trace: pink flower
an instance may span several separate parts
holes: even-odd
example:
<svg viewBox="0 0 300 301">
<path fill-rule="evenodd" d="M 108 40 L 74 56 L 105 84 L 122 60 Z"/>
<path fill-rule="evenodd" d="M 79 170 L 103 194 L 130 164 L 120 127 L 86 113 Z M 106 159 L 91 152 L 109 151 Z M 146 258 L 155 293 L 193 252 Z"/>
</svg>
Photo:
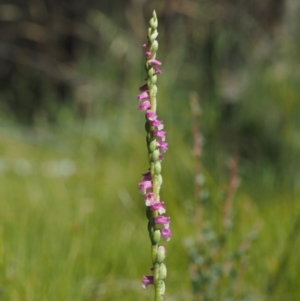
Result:
<svg viewBox="0 0 300 301">
<path fill-rule="evenodd" d="M 149 110 L 147 110 L 146 112 L 146 116 L 147 120 L 153 121 L 154 120 L 158 117 L 157 116 L 153 111 Z"/>
<path fill-rule="evenodd" d="M 153 126 L 157 128 L 158 130 L 162 130 L 164 127 L 163 122 L 159 120 L 155 119 L 157 120 L 154 120 L 149 122 L 150 126 Z"/>
<path fill-rule="evenodd" d="M 147 84 L 142 85 L 144 86 L 139 87 L 139 90 L 142 91 L 148 91 L 149 89 Z"/>
<path fill-rule="evenodd" d="M 151 105 L 150 101 L 147 100 L 143 102 L 138 106 L 138 109 L 141 111 L 147 111 L 151 106 Z"/>
<path fill-rule="evenodd" d="M 146 91 L 145 91 L 141 93 L 137 96 L 137 100 L 139 101 L 147 99 L 148 101 L 149 97 L 149 93 Z"/>
<path fill-rule="evenodd" d="M 170 217 L 160 216 L 158 216 L 154 218 L 154 223 L 156 224 L 160 224 L 164 226 L 164 228 L 169 228 L 170 221 Z"/>
<path fill-rule="evenodd" d="M 153 284 L 154 284 L 154 277 L 152 276 L 143 276 L 142 285 L 144 289 L 146 289 L 148 285 Z"/>
<path fill-rule="evenodd" d="M 166 241 L 169 241 L 172 234 L 171 229 L 167 228 L 163 228 L 159 231 L 161 232 L 162 239 Z"/>
<path fill-rule="evenodd" d="M 153 60 L 149 60 L 149 64 L 152 66 L 159 66 L 163 64 L 159 61 L 155 59 L 151 59 Z"/>
<path fill-rule="evenodd" d="M 142 194 L 146 194 L 146 190 L 149 189 L 153 188 L 152 187 L 152 182 L 150 181 L 143 181 L 139 182 L 138 186 L 140 191 Z"/>
<path fill-rule="evenodd" d="M 148 52 L 145 52 L 145 55 L 147 59 L 151 58 L 152 54 L 150 51 L 146 51 Z"/>
<path fill-rule="evenodd" d="M 154 203 L 155 205 L 156 203 L 155 197 L 154 193 L 150 192 L 149 192 L 145 194 L 145 205 L 147 206 L 151 206 L 150 209 Z"/>
<path fill-rule="evenodd" d="M 142 174 L 142 181 L 151 181 L 152 179 L 151 172 L 149 171 L 147 172 Z"/>
<path fill-rule="evenodd" d="M 154 73 L 155 75 L 159 75 L 163 73 L 162 72 L 159 68 L 154 68 L 155 72 Z"/>
<path fill-rule="evenodd" d="M 159 214 L 164 214 L 166 212 L 166 208 L 164 202 L 155 202 L 150 205 L 150 210 L 153 211 L 158 211 Z"/>
<path fill-rule="evenodd" d="M 162 138 L 162 140 L 164 140 L 166 136 L 166 131 L 156 130 L 153 131 L 153 136 L 157 138 Z"/>
<path fill-rule="evenodd" d="M 157 141 L 156 144 L 157 142 L 157 146 L 160 150 L 160 151 L 164 153 L 165 152 L 168 150 L 168 143 L 164 141 Z"/>
</svg>

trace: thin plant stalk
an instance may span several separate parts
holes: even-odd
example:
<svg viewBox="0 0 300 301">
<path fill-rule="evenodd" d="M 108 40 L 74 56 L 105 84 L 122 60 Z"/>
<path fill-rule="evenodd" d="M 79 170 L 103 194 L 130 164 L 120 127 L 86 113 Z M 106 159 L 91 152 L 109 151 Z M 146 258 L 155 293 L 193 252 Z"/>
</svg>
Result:
<svg viewBox="0 0 300 301">
<path fill-rule="evenodd" d="M 202 137 L 200 131 L 199 120 L 201 113 L 201 109 L 199 103 L 198 95 L 195 91 L 190 94 L 190 105 L 192 116 L 192 129 L 193 145 L 194 167 L 194 173 L 195 177 L 194 181 L 194 192 L 195 204 L 194 223 L 196 232 L 196 236 L 200 241 L 202 232 L 203 222 L 203 215 L 202 194 L 203 184 L 202 165 L 201 161 L 202 153 Z"/>
<path fill-rule="evenodd" d="M 167 269 L 164 263 L 166 255 L 166 248 L 160 243 L 161 239 L 166 241 L 170 240 L 171 235 L 170 224 L 170 217 L 164 216 L 166 209 L 164 202 L 160 198 L 160 192 L 163 180 L 161 175 L 163 155 L 168 149 L 168 145 L 165 140 L 167 131 L 163 131 L 164 126 L 163 121 L 158 119 L 157 110 L 157 77 L 162 73 L 159 67 L 163 64 L 155 58 L 158 48 L 158 43 L 156 39 L 158 35 L 157 26 L 158 28 L 158 19 L 154 10 L 149 23 L 148 36 L 148 42 L 144 45 L 146 61 L 145 65 L 146 75 L 146 83 L 139 88 L 140 92 L 137 97 L 139 104 L 138 109 L 145 113 L 146 122 L 145 126 L 146 130 L 146 140 L 149 162 L 148 170 L 142 175 L 142 179 L 139 183 L 139 189 L 144 196 L 148 221 L 148 231 L 151 244 L 151 248 L 152 268 L 151 266 L 152 275 L 144 276 L 143 281 L 142 280 L 144 289 L 150 284 L 154 285 L 154 301 L 162 301 L 165 293 L 165 279 L 167 275 Z"/>
<path fill-rule="evenodd" d="M 230 159 L 229 166 L 229 181 L 227 189 L 226 197 L 223 203 L 223 207 L 222 224 L 224 230 L 229 229 L 227 228 L 231 226 L 233 200 L 237 189 L 239 184 L 238 176 L 237 172 L 238 166 L 238 158 L 239 157 L 235 156 Z"/>
</svg>

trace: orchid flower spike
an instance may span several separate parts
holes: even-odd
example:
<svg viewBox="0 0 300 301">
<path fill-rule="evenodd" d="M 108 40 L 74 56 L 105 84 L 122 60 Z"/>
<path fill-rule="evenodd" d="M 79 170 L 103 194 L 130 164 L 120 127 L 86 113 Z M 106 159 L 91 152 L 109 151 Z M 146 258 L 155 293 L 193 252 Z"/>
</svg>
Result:
<svg viewBox="0 0 300 301">
<path fill-rule="evenodd" d="M 158 75 L 162 74 L 160 68 L 163 63 L 156 58 L 158 47 L 157 39 L 158 35 L 157 26 L 158 28 L 158 22 L 156 14 L 154 10 L 149 23 L 148 35 L 148 39 L 147 43 L 143 45 L 145 52 L 146 83 L 139 87 L 139 93 L 137 96 L 139 110 L 145 113 L 146 123 L 146 135 L 149 163 L 149 167 L 148 172 L 144 173 L 138 185 L 140 192 L 144 195 L 144 199 L 148 221 L 148 229 L 152 247 L 151 249 L 152 269 L 153 275 L 149 276 L 144 276 L 142 282 L 144 289 L 150 284 L 154 286 L 155 296 L 155 301 L 163 301 L 163 297 L 165 290 L 165 279 L 167 275 L 167 270 L 164 261 L 166 254 L 166 248 L 160 244 L 160 240 L 169 241 L 172 233 L 170 227 L 170 217 L 164 216 L 166 210 L 166 206 L 164 202 L 160 200 L 160 192 L 162 184 L 161 165 L 163 159 L 163 155 L 168 149 L 168 143 L 165 141 L 167 132 L 163 130 L 164 124 L 162 120 L 158 119 L 157 110 L 157 92 L 158 94 L 157 81 Z"/>
</svg>

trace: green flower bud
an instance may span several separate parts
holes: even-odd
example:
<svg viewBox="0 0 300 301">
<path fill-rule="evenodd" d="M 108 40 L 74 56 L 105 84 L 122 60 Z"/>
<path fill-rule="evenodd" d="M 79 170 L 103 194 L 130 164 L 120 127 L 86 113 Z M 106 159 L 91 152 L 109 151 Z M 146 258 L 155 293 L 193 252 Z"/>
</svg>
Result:
<svg viewBox="0 0 300 301">
<path fill-rule="evenodd" d="M 159 269 L 159 278 L 161 279 L 165 279 L 167 275 L 167 269 L 164 263 L 161 263 Z"/>
<path fill-rule="evenodd" d="M 158 90 L 156 85 L 152 85 L 150 93 L 151 96 L 155 96 L 157 94 L 157 90 Z"/>
<path fill-rule="evenodd" d="M 153 243 L 158 244 L 159 240 L 160 242 L 161 236 L 160 230 L 155 230 L 153 234 L 153 238 L 152 236 Z"/>
<path fill-rule="evenodd" d="M 155 139 L 153 140 L 149 143 L 149 149 L 152 154 L 155 150 L 156 148 L 156 146 L 157 144 Z"/>
<path fill-rule="evenodd" d="M 157 75 L 153 75 L 150 79 L 150 85 L 148 84 L 150 86 L 155 85 L 157 81 Z"/>
<path fill-rule="evenodd" d="M 156 17 L 155 15 L 155 17 L 153 16 L 154 17 L 150 19 L 149 24 L 152 29 L 156 29 L 158 26 L 158 21 Z"/>
<path fill-rule="evenodd" d="M 152 67 L 148 70 L 148 75 L 150 79 L 154 74 L 155 72 L 153 68 Z"/>
<path fill-rule="evenodd" d="M 155 161 L 154 170 L 155 175 L 160 175 L 161 173 L 161 165 L 160 161 L 157 161 L 156 163 Z"/>
<path fill-rule="evenodd" d="M 158 280 L 156 286 L 157 284 L 157 286 L 159 290 L 160 295 L 164 295 L 165 293 L 165 284 L 163 280 Z"/>
<path fill-rule="evenodd" d="M 158 149 L 155 149 L 152 153 L 151 160 L 152 162 L 156 162 L 160 159 L 159 158 L 160 153 Z"/>
<path fill-rule="evenodd" d="M 157 19 L 156 11 L 154 10 L 153 9 L 152 17 L 153 19 Z"/>
<path fill-rule="evenodd" d="M 150 39 L 153 43 L 154 42 L 158 35 L 158 33 L 155 29 L 154 33 L 151 34 Z"/>
<path fill-rule="evenodd" d="M 163 263 L 164 260 L 166 256 L 166 250 L 164 246 L 159 246 L 157 250 L 157 256 L 156 261 L 159 263 Z"/>
<path fill-rule="evenodd" d="M 150 45 L 150 50 L 152 53 L 156 53 L 158 49 L 158 45 L 159 46 L 157 41 L 155 39 L 152 43 L 151 47 Z"/>
<path fill-rule="evenodd" d="M 162 185 L 163 181 L 162 177 L 159 173 L 159 175 L 157 175 L 157 179 L 159 187 Z"/>
</svg>

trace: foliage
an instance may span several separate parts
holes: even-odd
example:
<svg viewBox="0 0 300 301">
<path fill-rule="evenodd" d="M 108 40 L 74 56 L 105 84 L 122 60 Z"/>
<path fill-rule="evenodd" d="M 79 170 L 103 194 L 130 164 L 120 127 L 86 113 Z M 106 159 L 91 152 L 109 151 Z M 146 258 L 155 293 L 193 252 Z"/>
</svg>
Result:
<svg viewBox="0 0 300 301">
<path fill-rule="evenodd" d="M 299 41 L 298 3 L 289 1 L 278 16 L 267 13 L 281 7 L 268 0 L 262 8 L 261 1 L 245 2 L 233 6 L 229 0 L 216 5 L 201 1 L 127 1 L 109 3 L 101 0 L 77 22 L 72 21 L 80 7 L 66 6 L 58 13 L 47 6 L 50 18 L 42 18 L 37 9 L 23 9 L 29 5 L 41 4 L 45 1 L 30 1 L 15 9 L 20 4 L 1 5 L 0 21 L 2 28 L 0 58 L 1 62 L 0 159 L 0 299 L 6 301 L 127 300 L 152 298 L 140 288 L 140 274 L 148 268 L 143 261 L 149 254 L 144 234 L 143 204 L 139 203 L 135 185 L 139 172 L 147 162 L 147 157 L 136 159 L 136 154 L 145 152 L 141 142 L 144 138 L 139 129 L 144 118 L 135 116 L 135 97 L 137 80 L 143 76 L 141 51 L 137 46 L 143 43 L 145 22 L 142 17 L 147 16 L 156 4 L 162 27 L 158 37 L 168 42 L 161 43 L 163 70 L 159 91 L 161 102 L 160 115 L 168 128 L 170 150 L 164 164 L 164 191 L 161 199 L 168 199 L 174 234 L 171 243 L 167 263 L 169 267 L 167 300 L 192 300 L 190 280 L 187 270 L 190 262 L 182 242 L 182 237 L 193 236 L 191 222 L 194 215 L 193 157 L 189 148 L 193 139 L 190 129 L 191 116 L 187 101 L 191 90 L 201 95 L 201 131 L 203 135 L 203 173 L 206 179 L 206 197 L 205 212 L 211 223 L 209 228 L 203 227 L 207 243 L 195 243 L 196 253 L 213 255 L 212 249 L 223 247 L 220 219 L 223 198 L 219 193 L 227 188 L 227 172 L 224 164 L 231 153 L 239 153 L 240 184 L 235 203 L 234 226 L 230 230 L 223 255 L 209 265 L 214 270 L 221 271 L 218 262 L 225 264 L 228 256 L 239 265 L 242 261 L 234 256 L 258 219 L 263 223 L 259 236 L 246 258 L 249 263 L 241 287 L 264 301 L 299 300 L 299 205 L 300 170 L 298 157 L 299 149 L 300 92 L 298 83 Z M 70 61 L 63 50 L 54 51 L 55 45 L 68 45 L 63 42 L 70 32 L 75 41 L 78 56 Z M 33 35 L 30 28 L 38 28 L 41 35 Z M 24 10 L 27 18 L 14 20 Z M 47 44 L 31 40 L 44 37 Z M 60 80 L 67 86 L 66 90 L 59 85 Z M 24 123 L 34 124 L 30 129 Z"/>
<path fill-rule="evenodd" d="M 0 277 L 2 300 L 73 300 L 109 300 L 113 298 L 127 300 L 137 298 L 152 299 L 152 293 L 141 289 L 140 274 L 149 268 L 144 258 L 149 256 L 148 240 L 144 234 L 146 227 L 143 216 L 144 204 L 137 201 L 141 199 L 134 183 L 139 180 L 138 171 L 148 162 L 146 157 L 137 162 L 134 149 L 143 154 L 144 146 L 138 142 L 144 138 L 137 125 L 141 121 L 125 115 L 120 125 L 108 113 L 106 119 L 82 124 L 71 123 L 54 129 L 40 128 L 34 131 L 23 128 L 11 126 L 2 127 L 0 136 L 1 164 L 0 208 L 1 248 L 1 270 Z M 240 242 L 249 232 L 257 219 L 262 220 L 263 226 L 258 239 L 254 244 L 248 260 L 248 265 L 245 282 L 258 296 L 263 295 L 266 300 L 288 300 L 297 301 L 299 294 L 297 281 L 299 261 L 298 250 L 300 241 L 296 238 L 291 242 L 286 239 L 298 214 L 297 194 L 283 191 L 252 199 L 248 183 L 242 181 L 236 201 L 235 227 L 231 230 L 230 245 L 238 246 Z M 169 267 L 167 299 L 182 300 L 192 300 L 188 269 L 189 261 L 182 243 L 182 238 L 193 232 L 189 218 L 192 195 L 192 159 L 183 139 L 178 139 L 177 147 L 169 151 L 169 158 L 165 158 L 165 169 L 170 171 L 164 182 L 164 195 L 170 199 L 168 209 L 172 218 L 172 228 L 175 234 L 170 243 L 167 263 Z M 285 249 L 289 250 L 284 274 L 279 274 L 278 284 L 271 295 L 267 295 L 268 275 L 276 274 L 280 259 Z M 212 196 L 220 194 L 211 177 L 204 171 Z M 219 214 L 214 205 L 207 213 L 213 222 L 218 219 Z M 169 131 L 169 137 L 179 132 L 174 124 Z M 106 134 L 106 126 L 114 133 L 113 138 Z"/>
<path fill-rule="evenodd" d="M 197 94 L 193 92 L 190 97 L 191 111 L 193 118 L 192 126 L 193 142 L 193 153 L 195 157 L 194 169 L 195 177 L 194 181 L 195 201 L 194 211 L 195 237 L 186 241 L 186 245 L 190 260 L 190 271 L 194 301 L 235 300 L 239 301 L 246 300 L 260 300 L 245 289 L 245 284 L 243 280 L 246 266 L 246 258 L 247 252 L 257 232 L 253 230 L 251 234 L 244 238 L 241 244 L 233 246 L 230 244 L 231 228 L 234 227 L 233 214 L 234 208 L 233 203 L 236 190 L 238 186 L 238 161 L 237 157 L 231 159 L 229 167 L 229 181 L 226 193 L 222 201 L 222 212 L 217 217 L 216 213 L 213 220 L 211 216 L 206 216 L 210 203 L 216 203 L 214 199 L 208 196 L 214 195 L 205 184 L 205 177 L 203 173 L 203 167 L 201 162 L 203 149 L 203 139 L 199 130 L 199 119 L 201 125 L 201 110 L 199 106 Z"/>
</svg>

